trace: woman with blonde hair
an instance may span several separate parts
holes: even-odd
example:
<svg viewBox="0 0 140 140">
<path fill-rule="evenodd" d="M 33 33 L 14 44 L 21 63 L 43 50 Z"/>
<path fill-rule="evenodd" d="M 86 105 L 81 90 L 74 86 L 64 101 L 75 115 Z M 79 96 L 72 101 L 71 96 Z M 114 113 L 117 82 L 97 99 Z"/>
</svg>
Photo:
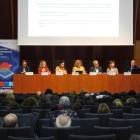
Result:
<svg viewBox="0 0 140 140">
<path fill-rule="evenodd" d="M 113 106 L 123 106 L 123 104 L 121 100 L 119 99 L 115 99 L 113 102 Z"/>
<path fill-rule="evenodd" d="M 85 69 L 82 64 L 82 61 L 80 60 L 76 60 L 75 65 L 76 66 L 74 66 L 72 71 L 75 72 L 81 71 L 84 75 L 85 73 Z"/>
<path fill-rule="evenodd" d="M 45 60 L 41 61 L 39 65 L 38 72 L 40 74 L 43 72 L 49 72 L 49 68 L 47 66 L 45 61 L 43 61 Z"/>
<path fill-rule="evenodd" d="M 107 104 L 103 103 L 101 103 L 98 108 L 97 113 L 98 114 L 103 114 L 110 113 L 110 110 Z"/>
<path fill-rule="evenodd" d="M 135 98 L 131 97 L 127 99 L 126 102 L 127 103 L 136 103 L 137 101 Z"/>
<path fill-rule="evenodd" d="M 119 74 L 118 70 L 115 66 L 115 62 L 114 61 L 110 61 L 109 66 L 108 70 L 107 68 L 107 73 L 114 72 L 117 74 Z"/>
</svg>

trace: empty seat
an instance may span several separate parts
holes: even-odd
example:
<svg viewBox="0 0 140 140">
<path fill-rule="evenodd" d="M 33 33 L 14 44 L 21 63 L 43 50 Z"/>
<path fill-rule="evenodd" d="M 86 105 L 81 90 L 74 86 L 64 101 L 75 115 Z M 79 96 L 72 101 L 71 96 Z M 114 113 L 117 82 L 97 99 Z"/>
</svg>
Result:
<svg viewBox="0 0 140 140">
<path fill-rule="evenodd" d="M 132 108 L 132 114 L 140 114 L 140 108 Z"/>
<path fill-rule="evenodd" d="M 113 118 L 115 118 L 122 119 L 123 115 L 123 109 L 110 109 L 110 112 L 113 113 Z"/>
<path fill-rule="evenodd" d="M 80 110 L 75 110 L 77 113 L 79 118 L 85 118 L 85 113 L 90 113 L 90 109 L 78 109 Z"/>
<path fill-rule="evenodd" d="M 21 137 L 31 138 L 31 128 L 28 126 L 24 127 L 12 128 L 7 128 L 3 127 L 5 128 L 0 128 L 0 140 L 7 140 L 8 138 L 8 136 Z"/>
<path fill-rule="evenodd" d="M 100 105 L 91 105 L 90 108 L 90 112 L 93 113 L 97 113 L 98 107 Z"/>
<path fill-rule="evenodd" d="M 123 103 L 124 106 L 132 106 L 132 108 L 139 108 L 139 102 L 135 102 L 137 103 Z"/>
<path fill-rule="evenodd" d="M 99 125 L 103 127 L 105 127 L 109 126 L 110 117 L 111 118 L 113 118 L 113 113 L 101 114 L 96 114 L 86 113 L 85 116 L 87 118 L 99 118 Z"/>
<path fill-rule="evenodd" d="M 31 110 L 34 109 L 41 109 L 41 105 L 37 106 L 21 106 L 19 107 L 23 109 L 23 113 L 31 113 Z"/>
<path fill-rule="evenodd" d="M 53 104 L 49 103 L 42 103 L 38 104 L 42 106 L 40 107 L 43 109 L 50 109 L 50 106 Z"/>
<path fill-rule="evenodd" d="M 94 134 L 92 135 L 106 135 L 115 134 L 116 136 L 116 140 L 129 140 L 130 137 L 132 133 L 132 126 L 124 127 L 104 127 L 94 126 Z"/>
<path fill-rule="evenodd" d="M 17 114 L 18 113 L 23 113 L 23 110 L 21 109 L 11 110 L 7 110 L 1 109 L 0 112 L 0 117 L 3 117 L 8 114 L 11 113 Z"/>
<path fill-rule="evenodd" d="M 76 118 L 72 119 L 72 127 L 75 126 L 80 126 L 81 127 L 82 135 L 92 135 L 94 127 L 95 126 L 99 126 L 99 118 Z"/>
<path fill-rule="evenodd" d="M 87 136 L 75 135 L 71 135 L 73 134 L 70 135 L 68 140 L 116 140 L 116 135 L 114 134 L 108 135 L 94 136 Z"/>
<path fill-rule="evenodd" d="M 133 114 L 123 113 L 123 119 L 131 119 L 140 118 L 140 114 Z"/>
<path fill-rule="evenodd" d="M 70 134 L 81 135 L 81 131 L 80 126 L 73 127 L 63 128 L 48 127 L 43 126 L 42 129 L 41 133 L 41 137 L 44 137 L 55 136 L 55 140 L 68 140 Z"/>
<path fill-rule="evenodd" d="M 40 138 L 28 138 L 14 137 L 10 136 L 9 135 L 8 140 L 55 140 L 55 137 L 51 136 L 53 137 Z"/>
<path fill-rule="evenodd" d="M 110 118 L 109 127 L 121 127 L 132 126 L 133 127 L 132 132 L 132 134 L 136 134 L 140 135 L 140 130 L 139 132 L 140 128 L 140 118 L 138 119 L 118 119 Z"/>
</svg>

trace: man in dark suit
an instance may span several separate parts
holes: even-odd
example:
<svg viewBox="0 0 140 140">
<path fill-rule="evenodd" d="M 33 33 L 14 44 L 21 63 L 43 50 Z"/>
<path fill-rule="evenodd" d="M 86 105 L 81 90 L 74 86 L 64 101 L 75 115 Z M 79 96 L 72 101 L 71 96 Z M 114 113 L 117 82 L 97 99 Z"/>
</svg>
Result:
<svg viewBox="0 0 140 140">
<path fill-rule="evenodd" d="M 25 60 L 23 60 L 22 66 L 19 67 L 19 72 L 17 73 L 22 74 L 23 74 L 27 72 L 30 72 L 30 69 L 28 65 L 27 67 L 27 61 Z"/>
<path fill-rule="evenodd" d="M 135 60 L 132 60 L 131 63 L 131 65 L 126 67 L 124 71 L 125 72 L 132 72 L 132 69 L 140 69 L 136 66 L 135 65 Z"/>
<path fill-rule="evenodd" d="M 96 60 L 94 60 L 93 63 L 94 66 L 90 68 L 90 72 L 97 72 L 98 73 L 103 72 L 103 70 L 101 66 L 100 68 L 98 61 Z"/>
</svg>

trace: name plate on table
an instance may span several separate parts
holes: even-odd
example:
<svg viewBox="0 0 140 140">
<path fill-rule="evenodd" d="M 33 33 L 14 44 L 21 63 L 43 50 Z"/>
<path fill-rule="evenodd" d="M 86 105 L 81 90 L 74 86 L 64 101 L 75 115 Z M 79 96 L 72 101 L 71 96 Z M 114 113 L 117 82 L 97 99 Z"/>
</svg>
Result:
<svg viewBox="0 0 140 140">
<path fill-rule="evenodd" d="M 110 72 L 109 75 L 116 75 L 116 73 L 114 72 Z"/>
<path fill-rule="evenodd" d="M 61 72 L 57 72 L 56 75 L 58 76 L 62 76 L 64 74 Z"/>
<path fill-rule="evenodd" d="M 42 72 L 41 75 L 44 76 L 48 76 L 50 74 L 47 72 Z"/>
<path fill-rule="evenodd" d="M 131 75 L 131 72 L 124 72 L 124 75 Z"/>
<path fill-rule="evenodd" d="M 92 76 L 94 76 L 98 74 L 95 72 L 92 72 L 88 73 Z"/>
<path fill-rule="evenodd" d="M 79 72 L 72 72 L 72 75 L 77 76 L 79 75 Z"/>
<path fill-rule="evenodd" d="M 29 75 L 33 75 L 33 72 L 27 72 L 24 74 Z"/>
</svg>

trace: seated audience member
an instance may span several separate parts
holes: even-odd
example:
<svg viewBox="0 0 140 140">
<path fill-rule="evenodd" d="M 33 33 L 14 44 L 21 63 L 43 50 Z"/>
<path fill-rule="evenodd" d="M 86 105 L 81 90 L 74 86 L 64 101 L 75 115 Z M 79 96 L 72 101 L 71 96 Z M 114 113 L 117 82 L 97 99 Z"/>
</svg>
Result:
<svg viewBox="0 0 140 140">
<path fill-rule="evenodd" d="M 127 103 L 136 103 L 137 101 L 135 98 L 131 97 L 127 99 L 126 102 Z"/>
<path fill-rule="evenodd" d="M 42 94 L 41 90 L 40 92 L 39 90 L 34 96 L 38 101 L 39 99 Z"/>
<path fill-rule="evenodd" d="M 52 100 L 59 100 L 59 97 L 56 95 L 51 94 L 53 95 L 49 98 Z"/>
<path fill-rule="evenodd" d="M 58 128 L 66 128 L 71 127 L 71 118 L 68 116 L 64 114 L 62 115 L 61 115 L 56 118 L 56 122 L 54 122 L 55 127 Z"/>
<path fill-rule="evenodd" d="M 84 89 L 80 92 L 82 93 L 85 92 L 83 93 L 87 93 L 87 91 L 88 90 Z"/>
<path fill-rule="evenodd" d="M 45 93 L 43 93 L 47 95 L 48 94 L 53 94 L 53 93 L 52 89 L 46 89 Z"/>
<path fill-rule="evenodd" d="M 63 110 L 64 109 L 63 106 L 60 105 L 60 104 L 56 104 L 51 107 L 51 111 L 59 110 Z"/>
<path fill-rule="evenodd" d="M 101 103 L 98 108 L 97 113 L 98 114 L 103 114 L 110 113 L 110 110 L 107 104 L 103 103 Z"/>
<path fill-rule="evenodd" d="M 103 96 L 103 98 L 101 98 L 101 102 L 104 103 L 108 102 L 112 102 L 113 100 L 112 96 Z"/>
<path fill-rule="evenodd" d="M 134 135 L 128 140 L 140 140 L 140 135 Z"/>
<path fill-rule="evenodd" d="M 117 74 L 119 74 L 118 70 L 115 66 L 115 62 L 114 61 L 110 61 L 109 66 L 108 70 L 107 68 L 107 73 L 114 72 Z"/>
<path fill-rule="evenodd" d="M 76 99 L 75 103 L 79 102 L 83 107 L 84 105 L 84 104 L 83 100 L 80 99 Z"/>
<path fill-rule="evenodd" d="M 24 106 L 37 106 L 38 104 L 37 99 L 33 97 L 28 97 L 27 100 L 26 98 L 22 104 Z"/>
<path fill-rule="evenodd" d="M 42 103 L 51 103 L 50 98 L 46 95 L 44 94 L 40 96 L 39 99 L 39 104 Z"/>
<path fill-rule="evenodd" d="M 59 72 L 57 73 L 62 72 L 63 74 L 67 74 L 67 72 L 65 68 L 65 61 L 61 61 L 59 66 L 56 67 L 55 72 L 55 73 Z"/>
<path fill-rule="evenodd" d="M 14 103 L 9 104 L 6 109 L 9 110 L 13 110 L 20 109 L 19 104 L 15 103 L 17 102 L 12 102 Z"/>
<path fill-rule="evenodd" d="M 72 96 L 69 96 L 70 102 L 71 103 L 75 103 L 76 97 L 74 95 L 70 95 Z"/>
<path fill-rule="evenodd" d="M 27 61 L 25 60 L 23 60 L 22 66 L 19 67 L 19 71 L 18 72 L 19 74 L 23 74 L 27 72 L 30 72 L 30 68 L 31 67 L 27 66 Z"/>
<path fill-rule="evenodd" d="M 92 100 L 92 96 L 88 93 L 87 92 L 84 96 L 84 100 Z"/>
<path fill-rule="evenodd" d="M 130 65 L 125 68 L 124 72 L 132 72 L 132 69 L 140 69 L 135 65 L 135 63 L 136 65 L 135 60 L 132 60 Z"/>
<path fill-rule="evenodd" d="M 83 96 L 87 93 L 88 93 L 86 89 L 83 89 L 80 94 L 82 96 Z"/>
<path fill-rule="evenodd" d="M 49 68 L 48 68 L 46 63 L 43 59 L 43 61 L 41 61 L 38 69 L 38 73 L 41 74 L 43 72 L 49 72 Z"/>
<path fill-rule="evenodd" d="M 119 99 L 115 99 L 113 102 L 113 106 L 121 106 L 119 107 L 123 106 L 123 104 L 121 100 Z"/>
<path fill-rule="evenodd" d="M 5 93 L 8 95 L 9 94 L 13 94 L 13 91 L 11 90 L 9 90 Z"/>
<path fill-rule="evenodd" d="M 78 95 L 78 93 L 77 92 L 73 90 L 73 91 L 70 92 L 69 96 L 73 96 L 71 95 L 75 96 L 76 99 Z"/>
<path fill-rule="evenodd" d="M 14 114 L 10 114 L 6 115 L 3 119 L 2 126 L 5 127 L 18 127 L 18 117 Z"/>
<path fill-rule="evenodd" d="M 59 104 L 65 109 L 61 110 L 57 110 L 47 113 L 46 118 L 58 118 L 56 117 L 62 114 L 65 114 L 69 116 L 70 118 L 74 118 L 78 117 L 77 113 L 74 111 L 72 111 L 64 108 L 67 107 L 69 104 L 70 106 L 70 101 L 68 97 L 64 96 L 62 96 L 59 101 Z"/>
<path fill-rule="evenodd" d="M 7 106 L 11 103 L 14 103 L 10 100 L 4 100 L 2 104 L 2 106 Z"/>
<path fill-rule="evenodd" d="M 116 93 L 112 95 L 114 96 L 112 97 L 117 98 L 121 98 L 121 94 L 120 93 Z"/>
<path fill-rule="evenodd" d="M 20 96 L 16 97 L 15 96 L 15 100 L 18 104 L 22 104 L 24 102 L 24 98 L 22 97 L 18 97 Z"/>
<path fill-rule="evenodd" d="M 83 109 L 84 108 L 80 102 L 77 102 L 73 104 L 72 109 L 76 110 Z"/>
<path fill-rule="evenodd" d="M 121 97 L 126 97 L 127 95 L 128 94 L 124 91 L 120 93 Z"/>
<path fill-rule="evenodd" d="M 136 95 L 136 94 L 135 90 L 130 90 L 128 93 L 128 95 Z"/>
<path fill-rule="evenodd" d="M 80 60 L 76 60 L 75 65 L 73 68 L 72 72 L 75 72 L 82 71 L 83 74 L 85 74 L 85 69 L 82 64 L 82 61 Z"/>
<path fill-rule="evenodd" d="M 5 100 L 9 100 L 14 101 L 15 100 L 15 96 L 12 94 L 8 94 L 7 96 L 6 94 Z"/>
<path fill-rule="evenodd" d="M 101 66 L 100 68 L 98 61 L 96 60 L 94 60 L 93 63 L 93 67 L 90 68 L 90 72 L 94 72 L 99 73 L 101 72 L 102 74 L 103 70 Z"/>
</svg>

